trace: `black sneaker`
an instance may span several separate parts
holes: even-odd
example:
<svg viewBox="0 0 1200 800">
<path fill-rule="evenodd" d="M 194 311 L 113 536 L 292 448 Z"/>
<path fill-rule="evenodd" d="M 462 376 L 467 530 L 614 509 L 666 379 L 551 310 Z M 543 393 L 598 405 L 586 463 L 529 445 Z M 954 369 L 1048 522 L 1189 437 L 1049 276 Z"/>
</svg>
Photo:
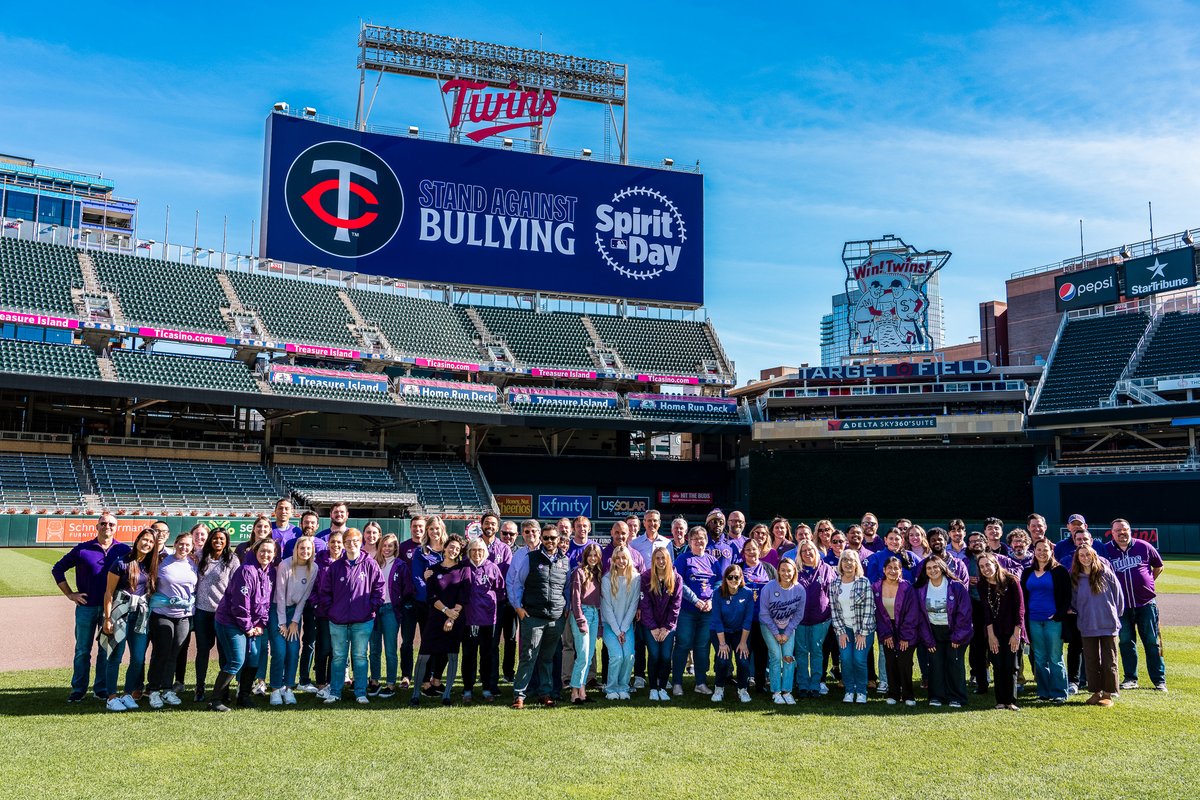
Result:
<svg viewBox="0 0 1200 800">
<path fill-rule="evenodd" d="M 380 695 L 381 689 L 381 685 L 378 683 L 374 683 L 368 685 L 367 693 L 369 697 L 375 697 Z"/>
<path fill-rule="evenodd" d="M 209 703 L 208 709 L 213 711 L 220 712 L 226 712 L 230 711 L 230 708 L 222 702 L 217 701 Z"/>
<path fill-rule="evenodd" d="M 205 701 L 206 697 L 205 693 L 203 689 L 198 689 L 195 693 L 194 698 L 194 702 L 201 703 Z"/>
<path fill-rule="evenodd" d="M 442 687 L 430 685 L 421 689 L 421 694 L 422 694 L 428 697 L 440 697 L 444 691 Z"/>
<path fill-rule="evenodd" d="M 389 686 L 382 687 L 377 693 L 377 696 L 383 699 L 391 699 L 395 694 L 395 689 Z"/>
<path fill-rule="evenodd" d="M 106 702 L 109 696 L 107 691 L 101 690 L 103 691 L 94 692 L 94 697 L 102 702 Z"/>
<path fill-rule="evenodd" d="M 257 708 L 256 704 L 249 694 L 245 694 L 239 691 L 236 705 L 240 707 L 247 708 Z"/>
<path fill-rule="evenodd" d="M 69 694 L 67 701 L 69 703 L 78 703 L 82 701 L 86 695 L 86 692 L 74 691 Z"/>
</svg>

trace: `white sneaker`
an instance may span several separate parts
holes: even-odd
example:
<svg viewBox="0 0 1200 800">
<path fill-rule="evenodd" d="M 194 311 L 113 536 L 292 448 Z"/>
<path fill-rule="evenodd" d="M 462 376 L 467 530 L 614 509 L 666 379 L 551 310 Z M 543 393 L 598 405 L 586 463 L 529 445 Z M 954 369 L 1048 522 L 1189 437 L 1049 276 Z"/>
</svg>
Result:
<svg viewBox="0 0 1200 800">
<path fill-rule="evenodd" d="M 631 696 L 629 692 L 621 692 L 617 694 L 619 700 L 630 700 Z"/>
<path fill-rule="evenodd" d="M 673 686 L 672 695 L 678 697 L 683 695 L 683 689 L 681 685 L 677 684 Z"/>
<path fill-rule="evenodd" d="M 910 699 L 905 701 L 905 705 L 908 707 L 913 707 L 917 705 L 916 701 L 914 699 Z"/>
<path fill-rule="evenodd" d="M 935 699 L 929 699 L 929 706 L 934 707 L 942 707 L 943 704 L 941 700 Z"/>
<path fill-rule="evenodd" d="M 328 700 L 331 696 L 329 692 L 327 687 L 319 689 L 315 692 L 317 699 L 324 701 Z"/>
<path fill-rule="evenodd" d="M 270 693 L 269 704 L 272 706 L 279 706 L 283 704 L 282 694 L 280 689 L 273 689 Z"/>
<path fill-rule="evenodd" d="M 360 704 L 369 704 L 369 699 L 365 696 L 356 696 L 356 702 Z"/>
<path fill-rule="evenodd" d="M 887 694 L 888 688 L 888 684 L 885 682 L 881 682 L 877 684 L 877 693 L 881 695 Z"/>
<path fill-rule="evenodd" d="M 155 691 L 150 694 L 149 702 L 150 707 L 154 709 L 161 709 L 163 706 L 163 699 L 161 694 L 159 691 Z"/>
<path fill-rule="evenodd" d="M 785 704 L 782 694 L 779 692 L 775 692 L 772 696 L 773 703 L 777 705 L 781 705 Z"/>
<path fill-rule="evenodd" d="M 843 698 L 843 703 L 854 703 L 854 693 L 848 691 Z"/>
<path fill-rule="evenodd" d="M 822 696 L 828 695 L 829 691 L 828 686 L 824 683 L 820 683 L 819 688 L 819 694 Z"/>
<path fill-rule="evenodd" d="M 670 702 L 671 695 L 664 689 L 659 691 L 659 700 L 662 702 Z"/>
<path fill-rule="evenodd" d="M 614 701 L 619 699 L 619 693 L 615 692 L 609 692 L 605 694 L 605 699 L 610 701 Z"/>
<path fill-rule="evenodd" d="M 108 711 L 119 712 L 123 712 L 127 709 L 120 697 L 114 696 L 108 699 L 106 703 L 106 708 Z"/>
<path fill-rule="evenodd" d="M 785 704 L 790 705 L 795 705 L 796 702 L 792 694 L 790 693 L 783 693 L 782 697 Z"/>
<path fill-rule="evenodd" d="M 1119 688 L 1122 690 L 1130 690 L 1139 688 L 1137 679 L 1132 679 L 1130 680 L 1126 680 L 1121 683 Z"/>
<path fill-rule="evenodd" d="M 855 702 L 859 704 L 867 704 L 867 694 L 857 694 L 855 698 Z"/>
<path fill-rule="evenodd" d="M 138 709 L 139 707 L 137 701 L 129 694 L 125 694 L 119 697 L 119 701 L 121 702 L 125 709 L 130 710 Z"/>
<path fill-rule="evenodd" d="M 636 690 L 640 690 L 645 688 L 646 682 L 644 678 L 640 677 L 636 677 L 634 680 L 633 687 Z"/>
<path fill-rule="evenodd" d="M 340 701 L 341 697 L 338 695 L 334 695 L 330 694 L 324 698 L 324 703 L 329 704 L 335 703 Z"/>
<path fill-rule="evenodd" d="M 648 696 L 649 701 L 653 702 L 657 702 L 659 698 L 657 689 L 651 689 L 649 693 L 649 698 Z"/>
<path fill-rule="evenodd" d="M 961 702 L 957 701 L 951 701 L 948 706 L 953 709 L 961 709 L 963 706 Z"/>
<path fill-rule="evenodd" d="M 747 689 L 738 689 L 738 696 L 739 700 L 743 703 L 747 703 L 751 702 L 751 697 Z"/>
<path fill-rule="evenodd" d="M 1079 692 L 1079 688 L 1078 684 L 1074 683 L 1070 683 L 1068 687 L 1068 696 L 1073 696 Z"/>
<path fill-rule="evenodd" d="M 285 687 L 282 692 L 284 703 L 288 705 L 295 705 L 297 702 L 293 691 L 289 688 Z"/>
<path fill-rule="evenodd" d="M 315 694 L 319 692 L 318 688 L 314 685 L 310 683 L 305 683 L 307 684 L 302 684 L 297 687 L 297 690 L 304 693 L 310 693 Z"/>
<path fill-rule="evenodd" d="M 169 690 L 163 693 L 163 700 L 169 705 L 174 706 L 178 706 L 183 703 L 174 690 Z"/>
<path fill-rule="evenodd" d="M 711 699 L 713 703 L 718 703 L 723 701 L 724 693 L 724 687 L 718 687 L 713 691 Z"/>
<path fill-rule="evenodd" d="M 893 698 L 889 697 L 886 700 L 886 704 L 889 705 L 895 705 L 897 704 L 897 700 Z"/>
<path fill-rule="evenodd" d="M 694 691 L 698 694 L 704 695 L 708 695 L 712 694 L 712 690 L 708 688 L 706 684 L 700 684 L 696 685 Z"/>
<path fill-rule="evenodd" d="M 252 686 L 252 695 L 265 696 L 267 693 L 267 688 L 264 680 L 255 680 Z"/>
</svg>

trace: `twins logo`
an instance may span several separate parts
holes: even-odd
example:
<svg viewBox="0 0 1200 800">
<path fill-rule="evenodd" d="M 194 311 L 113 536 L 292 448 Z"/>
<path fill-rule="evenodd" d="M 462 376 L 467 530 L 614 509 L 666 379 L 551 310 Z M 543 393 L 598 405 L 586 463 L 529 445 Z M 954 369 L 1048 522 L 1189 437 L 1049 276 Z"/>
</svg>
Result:
<svg viewBox="0 0 1200 800">
<path fill-rule="evenodd" d="M 331 255 L 343 258 L 354 258 L 369 255 L 384 247 L 396 233 L 403 217 L 404 205 L 403 191 L 397 178 L 389 166 L 373 152 L 348 142 L 330 141 L 313 145 L 301 153 L 290 166 L 284 184 L 285 201 L 290 218 L 301 235 L 315 247 Z"/>
<path fill-rule="evenodd" d="M 1066 302 L 1073 300 L 1076 296 L 1077 292 L 1075 284 L 1068 282 L 1062 285 L 1059 289 L 1059 296 L 1061 301 Z"/>
<path fill-rule="evenodd" d="M 614 194 L 610 203 L 599 205 L 596 210 L 595 243 L 602 259 L 617 273 L 635 280 L 651 280 L 676 269 L 687 237 L 686 224 L 680 211 L 666 195 L 651 187 L 625 187 Z"/>
</svg>

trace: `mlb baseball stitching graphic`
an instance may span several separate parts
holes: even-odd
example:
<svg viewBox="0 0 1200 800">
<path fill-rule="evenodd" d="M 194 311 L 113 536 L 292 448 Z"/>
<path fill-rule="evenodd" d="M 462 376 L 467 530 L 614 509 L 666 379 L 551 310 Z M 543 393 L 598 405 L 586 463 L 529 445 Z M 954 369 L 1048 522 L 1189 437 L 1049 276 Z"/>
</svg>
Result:
<svg viewBox="0 0 1200 800">
<path fill-rule="evenodd" d="M 680 247 L 686 242 L 686 223 L 674 203 L 659 191 L 646 187 L 628 187 L 614 194 L 611 202 L 615 204 L 636 195 L 648 197 L 656 200 L 665 206 L 678 227 Z M 648 280 L 662 275 L 663 269 L 655 268 L 640 270 L 623 267 L 611 257 L 598 231 L 595 238 L 598 251 L 606 263 L 615 271 L 626 277 L 638 280 Z"/>
</svg>

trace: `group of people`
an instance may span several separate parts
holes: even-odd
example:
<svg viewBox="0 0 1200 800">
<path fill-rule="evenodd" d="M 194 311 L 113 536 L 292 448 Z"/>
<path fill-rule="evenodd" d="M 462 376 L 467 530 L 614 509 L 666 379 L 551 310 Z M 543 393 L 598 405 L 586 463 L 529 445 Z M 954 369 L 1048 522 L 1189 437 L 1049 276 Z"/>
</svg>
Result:
<svg viewBox="0 0 1200 800">
<path fill-rule="evenodd" d="M 1094 542 L 1082 515 L 1071 515 L 1065 539 L 1050 541 L 1044 517 L 1034 514 L 1007 535 L 996 517 L 970 533 L 961 520 L 927 530 L 902 518 L 884 534 L 874 513 L 840 531 L 828 520 L 793 526 L 783 517 L 748 527 L 744 513 L 711 511 L 702 526 L 677 516 L 663 535 L 658 510 L 613 523 L 605 545 L 593 539 L 589 518 L 507 521 L 486 513 L 467 537 L 449 533 L 440 517 L 415 518 L 405 542 L 375 523 L 348 528 L 349 508 L 335 504 L 324 531 L 315 512 L 305 511 L 294 525 L 290 499 L 255 520 L 249 540 L 234 547 L 228 529 L 200 524 L 173 539 L 163 521 L 143 529 L 129 546 L 115 541 L 116 517 L 101 514 L 94 538 L 76 546 L 51 569 L 60 590 L 76 604 L 76 646 L 70 703 L 87 696 L 93 649 L 97 662 L 91 690 L 113 713 L 136 709 L 145 696 L 151 708 L 181 705 L 190 643 L 196 644 L 194 699 L 217 711 L 255 704 L 256 693 L 273 705 L 295 705 L 297 692 L 309 692 L 325 703 L 340 702 L 348 685 L 357 704 L 407 693 L 411 705 L 431 696 L 448 705 L 461 672 L 462 703 L 499 699 L 501 673 L 512 686 L 512 707 L 530 704 L 592 703 L 596 689 L 617 703 L 646 688 L 650 702 L 668 702 L 684 693 L 684 675 L 694 675 L 693 691 L 720 703 L 727 693 L 748 704 L 753 689 L 780 706 L 825 695 L 840 680 L 844 703 L 864 704 L 873 688 L 891 705 L 915 706 L 921 688 L 930 706 L 966 707 L 970 682 L 977 694 L 994 693 L 995 708 L 1017 710 L 1021 689 L 1032 682 L 1039 700 L 1060 704 L 1086 684 L 1089 704 L 1109 706 L 1122 690 L 1137 687 L 1140 638 L 1152 687 L 1166 691 L 1154 587 L 1163 559 L 1121 519 L 1112 521 L 1107 543 Z M 209 666 L 215 646 L 218 669 L 209 687 Z M 1118 682 L 1118 642 L 1124 681 Z"/>
</svg>

